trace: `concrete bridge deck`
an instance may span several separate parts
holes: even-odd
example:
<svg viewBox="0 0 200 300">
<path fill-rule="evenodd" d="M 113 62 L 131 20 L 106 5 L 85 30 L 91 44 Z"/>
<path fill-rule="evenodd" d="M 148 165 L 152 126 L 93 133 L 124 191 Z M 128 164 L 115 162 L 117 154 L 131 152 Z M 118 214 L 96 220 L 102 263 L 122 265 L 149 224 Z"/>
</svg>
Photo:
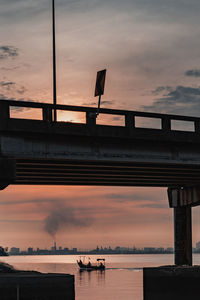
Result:
<svg viewBox="0 0 200 300">
<path fill-rule="evenodd" d="M 124 126 L 96 125 L 95 108 L 64 105 L 58 105 L 30 102 L 0 100 L 0 180 L 2 184 L 2 188 L 9 184 L 75 185 L 143 186 L 177 187 L 199 185 L 200 181 L 200 118 L 142 112 L 107 109 L 101 109 L 99 113 L 108 115 L 112 118 L 120 115 L 124 120 Z M 85 113 L 85 124 L 65 122 L 53 122 L 52 117 L 54 108 L 61 111 L 73 111 Z M 20 109 L 26 108 L 30 110 L 34 108 L 41 110 L 42 114 L 42 120 L 19 119 L 11 117 L 10 111 L 12 107 Z M 137 124 L 137 119 L 148 120 L 147 128 L 140 128 Z M 182 131 L 171 128 L 175 120 L 183 124 Z M 154 119 L 160 124 L 159 128 L 152 128 Z M 186 129 L 188 123 L 191 130 Z"/>
</svg>

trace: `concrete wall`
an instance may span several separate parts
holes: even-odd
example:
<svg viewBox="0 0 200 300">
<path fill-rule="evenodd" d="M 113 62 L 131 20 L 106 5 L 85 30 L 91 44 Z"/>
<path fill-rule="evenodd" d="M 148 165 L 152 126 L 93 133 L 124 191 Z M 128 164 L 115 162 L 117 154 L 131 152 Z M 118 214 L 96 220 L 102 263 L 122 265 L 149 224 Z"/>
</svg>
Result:
<svg viewBox="0 0 200 300">
<path fill-rule="evenodd" d="M 143 268 L 143 277 L 144 283 L 143 281 L 144 293 L 144 300 L 179 300 L 200 299 L 200 266 L 188 267 L 184 267 L 166 266 L 168 267 L 148 268 Z"/>
<path fill-rule="evenodd" d="M 20 273 L 16 274 L 0 274 L 0 299 L 3 300 L 56 300 L 75 300 L 74 281 L 74 276 L 66 274 L 37 274 Z"/>
</svg>

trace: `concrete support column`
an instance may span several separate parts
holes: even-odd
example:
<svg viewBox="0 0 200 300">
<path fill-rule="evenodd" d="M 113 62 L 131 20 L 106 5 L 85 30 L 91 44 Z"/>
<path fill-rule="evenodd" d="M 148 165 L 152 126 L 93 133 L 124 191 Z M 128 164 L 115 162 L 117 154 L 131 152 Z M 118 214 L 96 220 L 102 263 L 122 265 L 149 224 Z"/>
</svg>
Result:
<svg viewBox="0 0 200 300">
<path fill-rule="evenodd" d="M 192 265 L 192 234 L 191 213 L 191 207 L 189 206 L 184 206 L 182 207 L 178 207 L 174 208 L 174 238 L 175 260 L 175 265 Z"/>
</svg>

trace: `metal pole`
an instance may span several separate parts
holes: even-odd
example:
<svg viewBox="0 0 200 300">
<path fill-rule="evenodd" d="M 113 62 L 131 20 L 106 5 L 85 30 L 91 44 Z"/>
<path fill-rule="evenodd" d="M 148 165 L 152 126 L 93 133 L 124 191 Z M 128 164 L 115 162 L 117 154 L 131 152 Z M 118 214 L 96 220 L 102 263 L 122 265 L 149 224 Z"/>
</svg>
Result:
<svg viewBox="0 0 200 300">
<path fill-rule="evenodd" d="M 100 111 L 101 99 L 101 95 L 99 95 L 99 98 L 97 111 L 96 116 L 98 116 Z"/>
<path fill-rule="evenodd" d="M 56 1 L 52 0 L 52 25 L 53 43 L 53 103 L 55 107 L 54 108 L 54 117 L 53 119 L 55 123 L 57 120 L 56 106 L 57 102 L 57 98 L 56 81 L 56 47 L 55 30 L 55 2 Z"/>
</svg>

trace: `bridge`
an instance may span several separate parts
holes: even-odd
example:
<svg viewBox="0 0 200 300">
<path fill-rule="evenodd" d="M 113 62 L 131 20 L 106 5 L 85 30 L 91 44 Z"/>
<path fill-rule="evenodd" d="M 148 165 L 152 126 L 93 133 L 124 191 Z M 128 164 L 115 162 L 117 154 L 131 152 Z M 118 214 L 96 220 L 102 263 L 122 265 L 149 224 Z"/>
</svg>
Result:
<svg viewBox="0 0 200 300">
<path fill-rule="evenodd" d="M 145 186 L 172 187 L 179 187 L 199 185 L 200 181 L 200 118 L 142 112 L 108 109 L 101 109 L 99 113 L 112 117 L 120 116 L 124 121 L 124 126 L 100 125 L 96 124 L 96 109 L 87 107 L 63 105 L 55 105 L 34 102 L 12 101 L 0 100 L 0 143 L 1 171 L 0 178 L 2 188 L 9 184 L 76 185 Z M 55 107 L 57 111 L 80 112 L 85 114 L 85 123 L 53 122 L 52 117 Z M 19 109 L 37 109 L 41 111 L 41 120 L 11 118 L 11 112 L 12 108 Z M 190 125 L 190 131 L 171 129 L 174 121 Z M 148 120 L 147 128 L 141 128 L 137 126 L 137 120 Z M 160 128 L 150 128 L 155 120 Z"/>
<path fill-rule="evenodd" d="M 4 190 L 9 184 L 24 185 L 86 185 L 109 186 L 145 186 L 168 187 L 170 206 L 174 208 L 175 221 L 175 264 L 192 264 L 191 215 L 191 206 L 199 204 L 198 187 L 200 183 L 200 118 L 163 114 L 111 109 L 100 109 L 100 114 L 110 116 L 111 120 L 121 117 L 123 124 L 116 126 L 110 124 L 98 125 L 95 108 L 78 106 L 60 105 L 32 102 L 0 100 L 0 188 Z M 54 111 L 77 112 L 85 115 L 85 123 L 59 122 L 53 122 Z M 20 110 L 24 109 L 28 110 L 37 109 L 41 114 L 41 120 L 29 119 L 20 119 L 12 116 L 12 109 Z M 182 131 L 175 127 L 176 122 L 182 126 Z M 148 125 L 138 125 L 142 122 Z"/>
</svg>

